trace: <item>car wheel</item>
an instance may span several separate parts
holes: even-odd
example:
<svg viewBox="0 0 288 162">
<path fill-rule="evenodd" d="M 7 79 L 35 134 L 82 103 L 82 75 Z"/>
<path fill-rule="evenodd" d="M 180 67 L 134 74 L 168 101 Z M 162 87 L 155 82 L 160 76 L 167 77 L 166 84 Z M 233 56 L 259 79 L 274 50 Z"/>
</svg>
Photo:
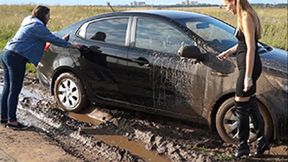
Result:
<svg viewBox="0 0 288 162">
<path fill-rule="evenodd" d="M 239 120 L 236 114 L 235 110 L 234 101 L 234 97 L 227 100 L 222 104 L 217 112 L 216 117 L 216 128 L 219 135 L 224 142 L 231 143 L 236 143 L 239 141 L 238 132 L 238 126 Z M 264 128 L 265 134 L 268 139 L 272 139 L 271 138 L 273 134 L 273 127 L 272 120 L 269 113 L 266 109 L 262 104 L 258 102 L 258 105 L 259 109 L 264 121 Z M 249 142 L 254 142 L 256 139 L 256 133 L 250 116 L 249 120 L 250 132 L 249 138 Z"/>
<path fill-rule="evenodd" d="M 59 75 L 55 81 L 54 90 L 53 88 L 54 94 L 54 96 L 57 102 L 61 107 L 63 110 L 67 111 L 76 112 L 88 106 L 88 100 L 83 87 L 79 78 L 77 78 L 74 74 L 70 73 L 61 73 L 63 74 Z"/>
</svg>

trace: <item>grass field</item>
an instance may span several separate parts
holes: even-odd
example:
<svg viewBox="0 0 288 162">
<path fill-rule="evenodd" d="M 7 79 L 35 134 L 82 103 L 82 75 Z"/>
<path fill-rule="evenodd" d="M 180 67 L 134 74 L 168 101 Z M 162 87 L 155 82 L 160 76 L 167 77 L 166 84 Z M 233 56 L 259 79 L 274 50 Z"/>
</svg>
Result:
<svg viewBox="0 0 288 162">
<path fill-rule="evenodd" d="M 263 28 L 263 36 L 260 41 L 269 45 L 283 49 L 288 50 L 287 27 L 287 8 L 256 8 L 257 13 L 259 14 L 260 18 Z M 112 10 L 107 7 L 85 6 L 50 6 L 51 12 L 51 19 L 49 23 L 48 28 L 52 31 L 56 31 L 72 23 L 90 16 L 105 12 L 109 12 Z M 34 6 L 24 5 L 26 6 L 14 6 L 0 5 L 0 13 L 1 17 L 0 22 L 0 51 L 4 47 L 7 41 L 13 37 L 19 27 L 22 20 L 25 16 L 30 15 L 32 10 Z M 171 10 L 177 10 L 197 12 L 202 13 L 216 17 L 234 26 L 236 25 L 236 17 L 225 11 L 225 9 L 215 8 L 195 8 L 190 8 L 165 8 Z M 150 8 L 118 8 L 113 8 L 118 11 L 127 10 L 137 10 L 152 9 Z"/>
</svg>

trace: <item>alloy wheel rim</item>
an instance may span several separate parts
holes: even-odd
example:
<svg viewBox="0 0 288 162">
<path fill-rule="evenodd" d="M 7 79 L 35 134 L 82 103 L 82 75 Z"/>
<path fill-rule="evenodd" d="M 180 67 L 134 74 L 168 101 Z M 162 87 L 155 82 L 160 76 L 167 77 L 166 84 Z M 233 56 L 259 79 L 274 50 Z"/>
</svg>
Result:
<svg viewBox="0 0 288 162">
<path fill-rule="evenodd" d="M 235 107 L 232 107 L 232 108 L 228 110 L 224 116 L 223 122 L 225 131 L 228 136 L 233 140 L 239 140 L 239 130 L 238 132 L 239 119 L 236 113 L 236 111 Z M 249 139 L 252 140 L 256 138 L 256 131 L 252 122 L 251 117 L 249 117 L 249 125 L 250 129 L 249 134 Z"/>
<path fill-rule="evenodd" d="M 79 102 L 80 98 L 80 92 L 78 87 L 75 82 L 70 79 L 66 79 L 61 82 L 60 83 L 58 87 L 58 95 L 59 101 L 64 105 L 66 109 L 71 110 L 73 110 Z"/>
</svg>

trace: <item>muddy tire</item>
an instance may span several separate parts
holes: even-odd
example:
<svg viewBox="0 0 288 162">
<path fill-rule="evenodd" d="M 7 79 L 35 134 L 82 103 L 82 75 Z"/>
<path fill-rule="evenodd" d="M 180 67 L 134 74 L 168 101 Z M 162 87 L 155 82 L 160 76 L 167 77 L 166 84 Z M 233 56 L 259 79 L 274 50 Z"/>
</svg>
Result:
<svg viewBox="0 0 288 162">
<path fill-rule="evenodd" d="M 229 143 L 237 143 L 239 139 L 238 134 L 238 124 L 239 120 L 237 116 L 236 116 L 234 104 L 234 98 L 230 98 L 227 100 L 222 104 L 217 112 L 216 116 L 216 120 L 215 122 L 217 131 L 220 137 L 224 142 Z M 269 113 L 265 107 L 260 103 L 258 101 L 258 105 L 259 109 L 264 121 L 265 136 L 270 140 L 273 134 L 273 125 L 272 120 Z M 250 119 L 250 131 L 249 142 L 254 142 L 256 139 L 256 132 L 252 123 L 251 118 Z"/>
<path fill-rule="evenodd" d="M 64 111 L 76 112 L 88 106 L 88 100 L 83 86 L 79 78 L 77 78 L 74 74 L 70 73 L 61 73 L 63 74 L 59 75 L 55 81 L 54 88 L 53 87 L 54 94 L 54 98 L 55 98 L 57 102 Z"/>
</svg>

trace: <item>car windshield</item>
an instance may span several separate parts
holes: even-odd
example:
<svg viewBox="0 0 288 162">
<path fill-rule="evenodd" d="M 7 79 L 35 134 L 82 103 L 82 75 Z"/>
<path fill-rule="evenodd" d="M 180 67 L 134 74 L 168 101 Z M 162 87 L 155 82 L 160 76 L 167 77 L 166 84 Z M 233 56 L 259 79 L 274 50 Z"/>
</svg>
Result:
<svg viewBox="0 0 288 162">
<path fill-rule="evenodd" d="M 238 43 L 238 41 L 234 35 L 234 33 L 235 29 L 227 24 L 224 23 L 216 19 L 207 17 L 195 18 L 196 17 L 192 18 L 179 19 L 176 21 L 185 26 L 191 30 L 203 39 L 212 47 L 216 50 L 220 52 L 224 51 Z"/>
</svg>

